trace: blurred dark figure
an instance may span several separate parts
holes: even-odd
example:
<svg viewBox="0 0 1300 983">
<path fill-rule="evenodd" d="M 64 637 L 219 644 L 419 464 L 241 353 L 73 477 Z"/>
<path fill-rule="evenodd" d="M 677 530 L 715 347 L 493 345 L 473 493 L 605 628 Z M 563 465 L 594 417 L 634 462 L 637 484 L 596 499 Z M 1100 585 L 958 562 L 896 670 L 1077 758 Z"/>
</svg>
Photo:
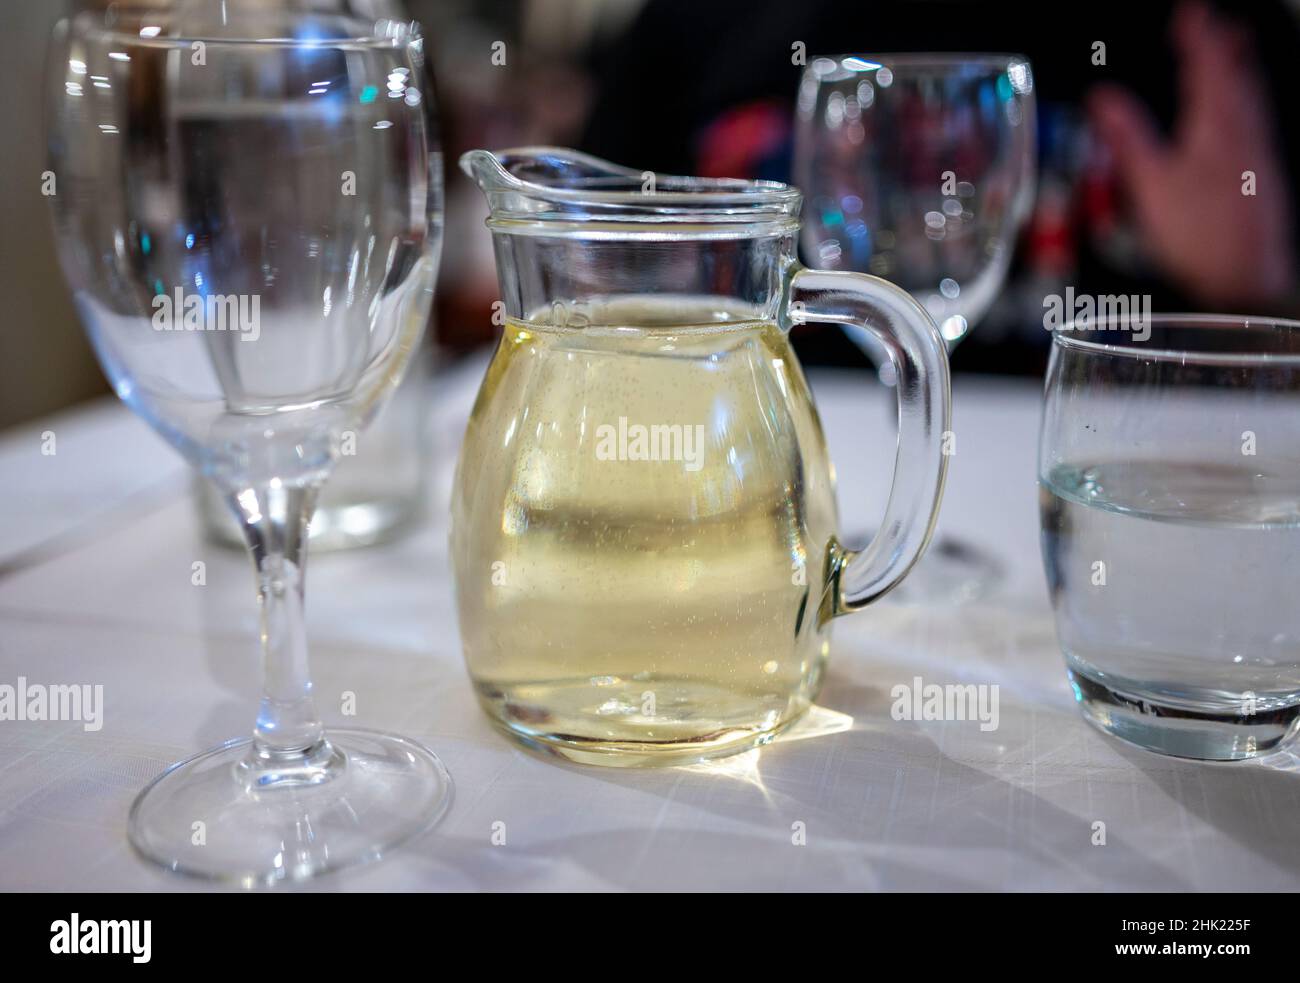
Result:
<svg viewBox="0 0 1300 983">
<path fill-rule="evenodd" d="M 1300 239 L 1294 190 L 1300 185 L 1300 126 L 1285 126 L 1279 111 L 1295 91 L 1294 64 L 1300 53 L 1300 33 L 1295 16 L 1281 0 L 1234 5 L 1104 0 L 1058 8 L 1017 0 L 994 4 L 951 0 L 806 0 L 798 5 L 772 0 L 651 0 L 620 40 L 594 53 L 597 96 L 581 147 L 592 153 L 629 166 L 670 172 L 789 180 L 794 95 L 803 64 L 820 54 L 920 51 L 1003 51 L 1027 54 L 1033 64 L 1039 108 L 1040 193 L 1004 294 L 956 352 L 953 367 L 1006 372 L 1041 372 L 1049 338 L 1041 320 L 1043 294 L 1072 287 L 1081 294 L 1151 294 L 1154 311 L 1222 310 L 1261 315 L 1300 316 Z M 834 331 L 801 338 L 800 351 L 811 361 L 861 361 L 857 351 Z M 1242 193 L 1245 171 L 1254 173 L 1254 196 Z M 1096 64 L 1097 41 L 1105 45 L 1105 64 Z"/>
</svg>

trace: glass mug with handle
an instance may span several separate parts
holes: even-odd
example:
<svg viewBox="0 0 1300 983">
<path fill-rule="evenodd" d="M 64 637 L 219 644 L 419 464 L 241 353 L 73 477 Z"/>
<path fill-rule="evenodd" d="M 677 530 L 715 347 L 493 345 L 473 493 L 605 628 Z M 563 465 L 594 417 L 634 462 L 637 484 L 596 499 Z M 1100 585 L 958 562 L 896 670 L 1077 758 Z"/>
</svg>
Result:
<svg viewBox="0 0 1300 983">
<path fill-rule="evenodd" d="M 494 723 L 521 741 L 577 761 L 614 765 L 672 764 L 729 754 L 766 743 L 809 708 L 822 683 L 833 617 L 865 606 L 897 585 L 925 549 L 936 518 L 947 468 L 940 444 L 951 413 L 945 345 L 930 317 L 906 292 L 866 274 L 805 270 L 794 259 L 801 193 L 783 184 L 676 177 L 626 169 L 569 150 L 534 148 L 501 152 L 471 151 L 460 162 L 487 196 L 504 308 L 504 331 L 471 414 L 454 487 L 451 547 L 466 663 L 481 703 Z M 793 323 L 857 324 L 875 333 L 897 367 L 900 429 L 893 486 L 880 534 L 861 551 L 839 542 L 832 469 L 816 409 L 787 335 Z"/>
</svg>

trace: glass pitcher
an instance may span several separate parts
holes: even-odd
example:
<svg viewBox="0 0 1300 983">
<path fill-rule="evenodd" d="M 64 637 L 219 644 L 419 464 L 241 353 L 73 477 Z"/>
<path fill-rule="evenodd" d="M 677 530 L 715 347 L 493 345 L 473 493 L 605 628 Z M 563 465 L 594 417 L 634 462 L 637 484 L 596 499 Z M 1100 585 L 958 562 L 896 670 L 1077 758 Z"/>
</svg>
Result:
<svg viewBox="0 0 1300 983">
<path fill-rule="evenodd" d="M 781 183 L 668 176 L 626 169 L 567 149 L 532 148 L 494 153 L 471 150 L 460 162 L 487 196 L 502 300 L 497 306 L 503 333 L 470 416 L 453 492 L 451 546 L 461 633 L 468 670 L 484 709 L 495 724 L 529 745 L 581 762 L 617 765 L 676 764 L 728 754 L 768 742 L 812 705 L 822 683 L 833 617 L 865 606 L 897 585 L 924 551 L 937 516 L 947 469 L 941 439 L 951 416 L 945 344 L 927 313 L 904 291 L 870 275 L 804 270 L 794 258 L 801 193 Z M 880 338 L 898 373 L 899 434 L 894 481 L 881 532 L 861 551 L 838 541 L 833 471 L 815 406 L 787 335 L 793 323 L 859 324 Z"/>
</svg>

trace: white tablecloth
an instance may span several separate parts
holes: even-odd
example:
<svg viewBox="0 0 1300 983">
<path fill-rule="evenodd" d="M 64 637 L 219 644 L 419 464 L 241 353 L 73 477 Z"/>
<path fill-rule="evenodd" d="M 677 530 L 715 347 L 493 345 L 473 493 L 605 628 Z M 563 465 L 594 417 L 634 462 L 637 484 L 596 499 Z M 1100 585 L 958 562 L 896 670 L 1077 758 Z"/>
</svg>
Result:
<svg viewBox="0 0 1300 983">
<path fill-rule="evenodd" d="M 422 740 L 442 757 L 456 781 L 455 803 L 438 829 L 379 864 L 318 879 L 313 889 L 697 889 L 1294 890 L 1300 887 L 1300 759 L 1288 751 L 1245 764 L 1195 764 L 1145 753 L 1097 733 L 1084 723 L 1073 704 L 1056 647 L 1038 553 L 1034 462 L 1039 393 L 1036 384 L 960 378 L 954 391 L 956 445 L 940 529 L 995 551 L 1008 570 L 1000 591 L 978 603 L 949 607 L 905 596 L 838 622 L 828 683 L 806 724 L 768 748 L 705 765 L 649 771 L 561 765 L 517 748 L 491 729 L 477 708 L 461 663 L 447 567 L 445 496 L 459 431 L 481 367 L 479 362 L 445 378 L 437 411 L 443 440 L 435 521 L 401 544 L 311 559 L 308 598 L 316 690 L 325 720 L 391 730 Z M 249 730 L 260 683 L 251 577 L 244 557 L 203 541 L 180 459 L 122 406 L 107 400 L 0 436 L 0 683 L 103 683 L 104 727 L 89 733 L 80 722 L 0 721 L 0 889 L 194 889 L 194 882 L 161 872 L 135 857 L 125 839 L 126 812 L 138 788 L 171 761 Z M 846 529 L 872 526 L 882 511 L 892 464 L 892 424 L 881 388 L 858 373 L 822 372 L 811 377 L 834 453 Z M 976 722 L 895 721 L 889 690 L 920 675 L 927 682 L 999 685 L 1000 727 L 984 733 Z M 357 716 L 342 718 L 335 693 L 356 692 Z M 191 584 L 191 563 L 207 562 L 207 586 Z M 55 433 L 56 454 L 41 454 L 44 432 Z M 1105 845 L 1094 845 L 1095 822 L 1105 823 Z M 497 822 L 505 823 L 505 844 L 492 843 Z"/>
</svg>

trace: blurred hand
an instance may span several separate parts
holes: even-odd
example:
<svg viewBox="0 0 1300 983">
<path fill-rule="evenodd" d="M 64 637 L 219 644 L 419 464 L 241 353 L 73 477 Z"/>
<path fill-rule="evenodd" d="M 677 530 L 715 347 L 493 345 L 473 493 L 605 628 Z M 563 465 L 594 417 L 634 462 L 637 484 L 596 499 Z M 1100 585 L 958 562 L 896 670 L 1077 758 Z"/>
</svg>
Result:
<svg viewBox="0 0 1300 983">
<path fill-rule="evenodd" d="M 1279 298 L 1296 288 L 1297 270 L 1291 234 L 1292 205 L 1283 168 L 1274 144 L 1268 94 L 1252 59 L 1252 46 L 1242 30 L 1219 17 L 1202 2 L 1180 6 L 1173 19 L 1173 39 L 1179 64 L 1180 107 L 1172 142 L 1162 139 L 1143 104 L 1130 92 L 1114 85 L 1100 85 L 1089 100 L 1093 124 L 1114 155 L 1120 179 L 1132 204 L 1144 244 L 1164 272 L 1195 297 L 1212 304 L 1253 303 Z M 1256 196 L 1243 195 L 1243 171 L 1254 171 Z"/>
</svg>

